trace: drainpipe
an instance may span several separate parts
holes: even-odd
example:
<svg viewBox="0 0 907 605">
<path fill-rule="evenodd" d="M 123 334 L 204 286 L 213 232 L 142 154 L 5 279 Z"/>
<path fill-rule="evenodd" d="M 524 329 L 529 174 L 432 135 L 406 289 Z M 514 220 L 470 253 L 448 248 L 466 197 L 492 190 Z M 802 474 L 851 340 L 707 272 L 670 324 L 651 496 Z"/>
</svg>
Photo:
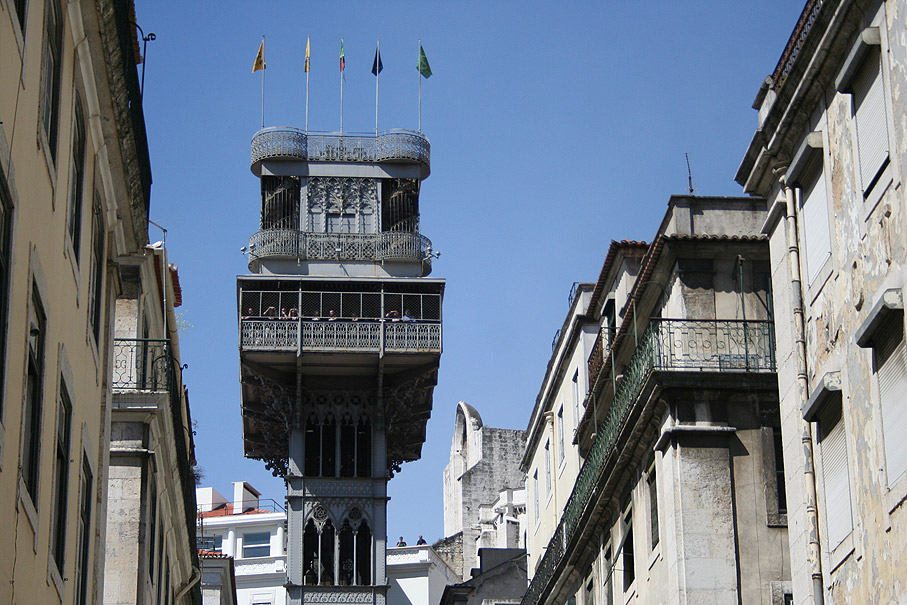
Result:
<svg viewBox="0 0 907 605">
<path fill-rule="evenodd" d="M 181 598 L 193 587 L 201 580 L 202 575 L 198 567 L 192 566 L 192 575 L 190 578 L 179 591 L 174 598 L 174 602 L 178 603 Z"/>
<path fill-rule="evenodd" d="M 785 235 L 788 252 L 788 265 L 792 298 L 793 319 L 792 327 L 795 344 L 798 389 L 801 406 L 809 400 L 805 332 L 805 319 L 801 277 L 794 191 L 786 182 L 786 175 L 782 174 L 779 179 L 786 201 Z M 802 448 L 806 458 L 802 471 L 805 479 L 806 495 L 806 516 L 808 539 L 807 561 L 812 580 L 815 605 L 824 605 L 824 592 L 821 562 L 821 545 L 819 535 L 819 523 L 817 507 L 817 496 L 812 431 L 812 425 L 799 416 Z"/>
</svg>

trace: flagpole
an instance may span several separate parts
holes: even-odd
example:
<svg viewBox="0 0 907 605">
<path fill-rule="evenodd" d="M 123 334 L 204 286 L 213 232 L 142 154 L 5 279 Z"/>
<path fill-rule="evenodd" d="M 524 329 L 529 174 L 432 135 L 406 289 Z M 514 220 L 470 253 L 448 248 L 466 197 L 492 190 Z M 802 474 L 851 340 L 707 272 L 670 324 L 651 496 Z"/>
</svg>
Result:
<svg viewBox="0 0 907 605">
<path fill-rule="evenodd" d="M 376 110 L 376 114 L 375 131 L 377 137 L 378 129 L 378 111 L 379 89 L 379 81 L 380 67 L 378 63 L 380 59 L 380 37 L 377 41 L 376 54 Z"/>
<path fill-rule="evenodd" d="M 307 133 L 308 131 L 308 121 L 309 99 L 309 72 L 310 68 L 309 51 L 309 37 L 307 37 L 307 42 L 305 62 L 306 84 L 306 95 L 305 118 L 305 127 Z"/>
<path fill-rule="evenodd" d="M 417 68 L 417 76 L 419 80 L 418 95 L 418 130 L 421 134 L 421 84 L 422 78 L 421 71 Z M 422 50 L 421 39 L 419 41 L 419 47 L 420 51 L 419 58 L 421 64 L 421 54 Z"/>
<path fill-rule="evenodd" d="M 261 71 L 262 71 L 262 79 L 261 102 L 261 128 L 264 129 L 264 109 L 265 87 L 265 83 L 266 61 L 264 61 L 264 52 L 263 57 L 264 66 Z M 262 48 L 264 48 L 265 37 L 263 34 L 262 39 Z"/>
<path fill-rule="evenodd" d="M 344 66 L 345 65 L 341 64 L 340 75 L 340 132 L 343 133 L 343 80 Z M 344 55 L 343 40 L 343 36 L 341 39 L 341 61 L 345 61 Z"/>
</svg>

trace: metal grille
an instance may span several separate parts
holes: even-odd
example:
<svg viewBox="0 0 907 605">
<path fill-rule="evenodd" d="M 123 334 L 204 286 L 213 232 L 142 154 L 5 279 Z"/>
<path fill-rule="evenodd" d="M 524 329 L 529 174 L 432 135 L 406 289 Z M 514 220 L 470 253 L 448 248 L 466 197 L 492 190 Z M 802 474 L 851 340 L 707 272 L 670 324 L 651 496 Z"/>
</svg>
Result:
<svg viewBox="0 0 907 605">
<path fill-rule="evenodd" d="M 241 326 L 241 341 L 244 348 L 263 350 L 286 350 L 293 351 L 297 350 L 299 339 L 299 322 L 284 320 L 243 320 Z"/>
<path fill-rule="evenodd" d="M 359 233 L 317 233 L 300 231 L 295 229 L 266 229 L 256 233 L 249 239 L 249 260 L 264 258 L 288 258 L 308 260 L 418 261 L 431 264 L 431 241 L 420 233 L 407 232 Z"/>
<path fill-rule="evenodd" d="M 772 321 L 679 320 L 652 319 L 640 339 L 636 350 L 623 372 L 625 379 L 615 394 L 605 418 L 596 426 L 595 437 L 564 509 L 564 513 L 522 602 L 526 605 L 536 605 L 541 602 L 543 593 L 548 590 L 566 550 L 580 526 L 583 513 L 587 510 L 606 470 L 613 465 L 618 437 L 622 433 L 648 376 L 653 370 L 775 372 L 774 334 Z"/>
<path fill-rule="evenodd" d="M 607 327 L 601 327 L 588 361 L 588 366 L 589 388 L 591 389 L 595 384 L 597 380 L 605 359 L 610 350 L 611 343 L 614 335 L 614 329 Z"/>
<path fill-rule="evenodd" d="M 367 319 L 397 321 L 439 322 L 441 318 L 441 295 L 437 294 L 321 291 L 255 291 L 243 290 L 241 296 L 241 319 L 294 319 L 299 318 L 312 320 L 325 319 L 350 320 Z"/>
<path fill-rule="evenodd" d="M 337 133 L 314 133 L 288 127 L 274 127 L 264 129 L 255 134 L 252 140 L 251 163 L 280 158 L 314 161 L 377 162 L 392 160 L 410 160 L 428 165 L 430 161 L 430 145 L 428 139 L 420 133 L 402 130 L 386 131 L 377 135 L 370 133 L 353 134 Z"/>
<path fill-rule="evenodd" d="M 113 347 L 113 366 L 112 389 L 117 390 L 135 390 L 166 391 L 170 389 L 172 377 L 169 350 L 169 342 L 165 340 L 139 339 L 130 340 L 124 339 L 115 339 Z"/>
</svg>

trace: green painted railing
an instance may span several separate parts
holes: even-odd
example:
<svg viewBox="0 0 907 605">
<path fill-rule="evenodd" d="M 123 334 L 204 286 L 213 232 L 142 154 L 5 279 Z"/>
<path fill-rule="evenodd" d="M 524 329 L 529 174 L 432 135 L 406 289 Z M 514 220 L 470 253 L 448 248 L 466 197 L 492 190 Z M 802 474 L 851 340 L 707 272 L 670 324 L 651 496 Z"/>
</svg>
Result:
<svg viewBox="0 0 907 605">
<path fill-rule="evenodd" d="M 611 406 L 603 419 L 597 426 L 595 438 L 582 466 L 560 521 L 538 566 L 532 581 L 522 601 L 523 605 L 538 605 L 544 592 L 549 586 L 562 559 L 580 526 L 580 522 L 606 470 L 612 467 L 618 437 L 624 430 L 629 417 L 648 377 L 653 370 L 682 371 L 775 372 L 775 353 L 773 325 L 771 321 L 695 320 L 652 319 L 640 338 L 633 356 L 623 371 L 624 379 L 614 395 Z"/>
</svg>

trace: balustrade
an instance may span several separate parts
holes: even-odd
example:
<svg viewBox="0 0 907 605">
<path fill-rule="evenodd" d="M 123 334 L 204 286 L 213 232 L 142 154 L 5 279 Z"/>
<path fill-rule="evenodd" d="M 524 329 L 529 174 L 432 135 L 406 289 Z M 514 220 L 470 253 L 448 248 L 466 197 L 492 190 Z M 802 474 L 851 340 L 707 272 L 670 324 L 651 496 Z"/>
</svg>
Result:
<svg viewBox="0 0 907 605">
<path fill-rule="evenodd" d="M 418 162 L 427 167 L 430 163 L 430 144 L 427 138 L 417 131 L 393 130 L 380 133 L 316 133 L 290 127 L 274 127 L 261 130 L 252 137 L 251 165 L 270 159 L 286 159 L 317 162 L 382 162 L 398 160 Z"/>
<path fill-rule="evenodd" d="M 113 346 L 113 366 L 112 387 L 115 391 L 127 390 L 170 391 L 174 378 L 169 349 L 169 341 L 157 339 L 115 339 Z"/>
<path fill-rule="evenodd" d="M 415 261 L 431 264 L 431 241 L 421 234 L 409 232 L 355 233 L 317 233 L 286 229 L 270 229 L 257 232 L 250 238 L 249 251 L 250 261 L 265 258 L 290 258 L 302 260 Z"/>
<path fill-rule="evenodd" d="M 242 319 L 240 347 L 246 351 L 326 351 L 379 352 L 382 347 L 389 352 L 441 352 L 441 322 L 340 320 L 326 319 L 314 320 Z"/>
</svg>

